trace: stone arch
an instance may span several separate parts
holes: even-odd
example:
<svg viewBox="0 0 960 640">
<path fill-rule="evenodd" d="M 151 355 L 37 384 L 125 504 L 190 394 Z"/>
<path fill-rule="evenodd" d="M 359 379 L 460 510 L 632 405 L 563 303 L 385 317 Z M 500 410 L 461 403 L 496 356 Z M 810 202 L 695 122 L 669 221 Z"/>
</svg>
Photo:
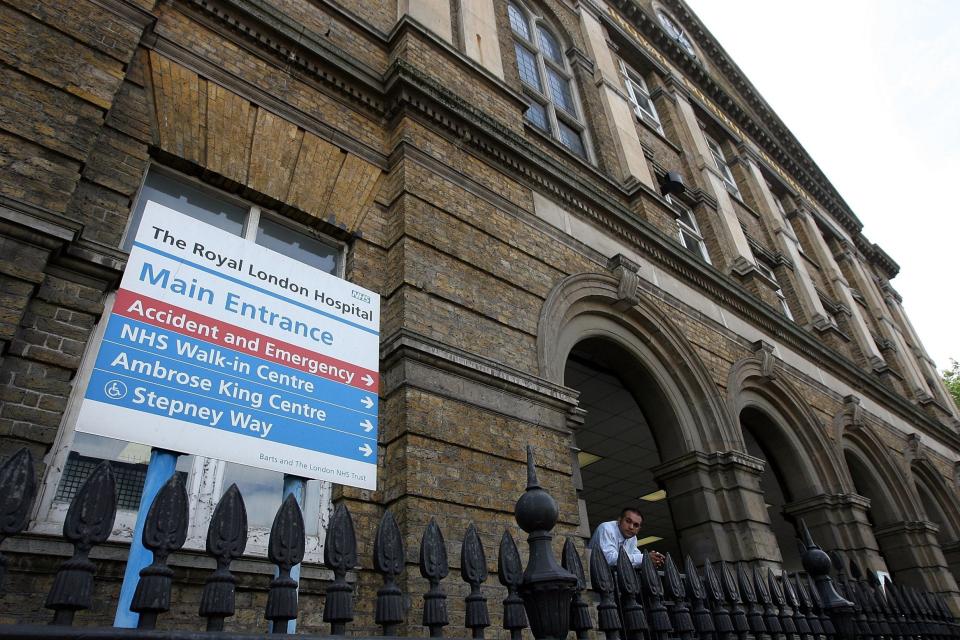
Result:
<svg viewBox="0 0 960 640">
<path fill-rule="evenodd" d="M 957 592 L 956 582 L 947 569 L 947 563 L 937 541 L 934 529 L 926 522 L 917 492 L 913 485 L 910 469 L 905 459 L 896 460 L 868 420 L 864 420 L 862 426 L 845 430 L 841 446 L 852 486 L 862 495 L 870 499 L 869 509 L 864 510 L 869 519 L 865 524 L 864 546 L 854 551 L 854 555 L 859 555 L 867 568 L 878 569 L 884 566 L 893 574 L 894 580 L 936 591 L 953 595 Z"/>
<path fill-rule="evenodd" d="M 925 490 L 938 509 L 939 514 L 925 514 L 929 517 L 936 515 L 941 516 L 942 522 L 937 523 L 946 528 L 943 533 L 952 540 L 960 539 L 960 509 L 958 505 L 955 492 L 950 489 L 940 474 L 929 459 L 920 453 L 920 457 L 914 458 L 910 465 L 914 483 L 919 490 Z"/>
<path fill-rule="evenodd" d="M 639 266 L 619 254 L 608 263 L 612 274 L 580 272 L 557 283 L 545 301 L 540 315 L 537 340 L 539 373 L 545 379 L 563 386 L 571 355 L 582 360 L 582 348 L 592 351 L 613 371 L 624 372 L 622 383 L 637 402 L 655 444 L 658 464 L 646 468 L 648 475 L 662 490 L 672 515 L 672 534 L 679 549 L 699 562 L 710 559 L 779 561 L 771 552 L 772 533 L 756 519 L 740 515 L 764 508 L 755 487 L 761 463 L 745 453 L 740 431 L 733 425 L 716 382 L 676 322 L 640 289 Z M 578 498 L 587 493 L 606 495 L 613 484 L 586 486 L 583 477 L 600 475 L 592 465 L 581 476 L 578 456 L 572 461 Z M 604 443 L 589 440 L 595 435 L 590 426 L 573 432 L 575 448 L 583 444 L 585 453 L 597 453 L 590 448 Z M 636 472 L 620 468 L 616 454 L 600 453 L 600 460 L 611 459 L 607 477 Z M 578 506 L 593 526 L 588 499 Z M 583 423 L 583 414 L 574 414 L 570 424 Z M 602 437 L 624 441 L 626 446 L 634 446 L 631 438 Z"/>
<path fill-rule="evenodd" d="M 846 463 L 848 455 L 860 464 L 860 470 L 876 493 L 870 497 L 872 501 L 871 509 L 883 520 L 874 523 L 879 526 L 893 522 L 914 521 L 918 520 L 921 514 L 909 489 L 909 480 L 905 477 L 904 469 L 891 457 L 887 448 L 865 421 L 861 427 L 845 429 L 840 445 Z M 858 485 L 854 480 L 856 473 L 846 464 L 849 486 L 852 490 Z"/>
<path fill-rule="evenodd" d="M 936 539 L 946 567 L 956 580 L 960 579 L 960 514 L 955 491 L 951 489 L 937 469 L 924 454 L 923 449 L 918 446 L 917 454 L 911 461 L 911 474 L 921 504 L 928 520 L 932 520 L 939 529 L 930 536 Z"/>
<path fill-rule="evenodd" d="M 776 429 L 767 435 L 772 449 L 785 455 L 794 454 L 798 456 L 800 464 L 790 465 L 791 460 L 785 457 L 771 461 L 785 468 L 792 468 L 798 473 L 791 478 L 790 487 L 795 501 L 835 491 L 843 485 L 843 467 L 831 443 L 824 433 L 821 422 L 798 391 L 783 375 L 779 361 L 773 354 L 771 345 L 759 340 L 754 346 L 754 355 L 736 362 L 729 372 L 727 386 L 727 406 L 732 420 L 738 424 L 743 410 L 754 409 L 765 414 Z"/>
<path fill-rule="evenodd" d="M 537 343 L 539 372 L 548 381 L 563 384 L 564 366 L 573 346 L 584 340 L 597 337 L 612 341 L 634 357 L 647 371 L 666 399 L 679 427 L 678 433 L 662 434 L 665 458 L 676 457 L 692 451 L 743 450 L 738 430 L 733 427 L 710 375 L 690 344 L 668 317 L 637 291 L 639 267 L 619 256 L 613 260 L 615 276 L 596 273 L 582 273 L 569 276 L 556 285 L 546 299 L 540 314 Z"/>
<path fill-rule="evenodd" d="M 746 452 L 763 459 L 765 464 L 758 480 L 765 510 L 756 513 L 767 522 L 778 547 L 784 567 L 795 571 L 802 566 L 795 542 L 799 519 L 804 519 L 817 538 L 833 546 L 837 538 L 831 524 L 834 519 L 826 512 L 833 506 L 829 497 L 840 483 L 842 472 L 835 450 L 824 432 L 819 419 L 784 373 L 782 364 L 773 354 L 773 346 L 763 341 L 756 341 L 753 346 L 753 355 L 741 359 L 732 366 L 727 379 L 727 404 L 729 413 L 742 432 Z"/>
</svg>

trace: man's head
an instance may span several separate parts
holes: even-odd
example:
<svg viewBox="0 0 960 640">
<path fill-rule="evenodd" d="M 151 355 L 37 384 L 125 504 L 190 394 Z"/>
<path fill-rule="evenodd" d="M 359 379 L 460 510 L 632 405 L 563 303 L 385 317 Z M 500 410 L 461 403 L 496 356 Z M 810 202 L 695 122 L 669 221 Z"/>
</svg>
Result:
<svg viewBox="0 0 960 640">
<path fill-rule="evenodd" d="M 643 518 L 638 509 L 633 507 L 625 507 L 622 511 L 617 521 L 619 529 L 624 538 L 629 538 L 637 535 L 643 523 Z"/>
</svg>

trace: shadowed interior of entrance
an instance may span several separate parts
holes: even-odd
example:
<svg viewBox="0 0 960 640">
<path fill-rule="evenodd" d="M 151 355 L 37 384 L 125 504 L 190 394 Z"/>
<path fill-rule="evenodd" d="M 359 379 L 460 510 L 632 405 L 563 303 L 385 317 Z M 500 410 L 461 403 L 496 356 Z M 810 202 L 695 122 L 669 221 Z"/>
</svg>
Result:
<svg viewBox="0 0 960 640">
<path fill-rule="evenodd" d="M 586 412 L 584 424 L 576 433 L 583 489 L 579 497 L 584 501 L 590 532 L 604 521 L 616 519 L 624 506 L 635 505 L 642 510 L 644 525 L 638 537 L 642 548 L 652 548 L 680 559 L 680 550 L 667 495 L 655 481 L 652 469 L 662 462 L 655 432 L 677 428 L 676 419 L 665 398 L 645 368 L 623 348 L 608 340 L 592 338 L 578 343 L 571 353 L 565 367 L 564 384 L 580 391 L 580 408 Z"/>
<path fill-rule="evenodd" d="M 794 499 L 784 472 L 784 465 L 789 465 L 791 459 L 797 465 L 797 457 L 784 438 L 776 437 L 779 432 L 775 424 L 764 412 L 749 406 L 741 412 L 740 418 L 745 443 L 749 454 L 764 460 L 765 467 L 760 479 L 771 527 L 777 541 L 785 570 L 797 571 L 802 569 L 798 548 L 796 543 L 797 537 L 794 519 L 784 512 L 784 507 Z"/>
</svg>

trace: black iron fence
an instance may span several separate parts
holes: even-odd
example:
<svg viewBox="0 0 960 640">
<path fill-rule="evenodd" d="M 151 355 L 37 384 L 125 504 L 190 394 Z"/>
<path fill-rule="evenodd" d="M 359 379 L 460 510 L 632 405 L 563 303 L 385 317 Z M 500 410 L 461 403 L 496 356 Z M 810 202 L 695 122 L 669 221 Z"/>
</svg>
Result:
<svg viewBox="0 0 960 640">
<path fill-rule="evenodd" d="M 558 514 L 556 502 L 538 483 L 531 453 L 528 448 L 528 486 L 516 505 L 516 521 L 528 535 L 529 557 L 525 570 L 514 539 L 505 531 L 499 545 L 498 580 L 506 588 L 501 627 L 517 640 L 528 626 L 536 639 L 562 639 L 573 631 L 579 640 L 601 632 L 607 640 L 922 640 L 943 640 L 960 636 L 960 628 L 941 596 L 878 580 L 874 572 L 865 577 L 856 564 L 821 551 L 801 522 L 803 573 L 779 573 L 742 563 L 708 562 L 698 569 L 688 555 L 681 570 L 668 554 L 662 572 L 647 558 L 636 571 L 622 548 L 616 567 L 609 567 L 601 553 L 590 554 L 590 588 L 597 596 L 584 597 L 587 581 L 579 553 L 568 538 L 559 564 L 550 545 Z M 154 499 L 143 530 L 143 545 L 153 552 L 153 562 L 142 570 L 130 610 L 139 613 L 139 629 L 73 627 L 75 613 L 91 607 L 96 566 L 89 558 L 90 549 L 108 538 L 116 515 L 116 482 L 108 462 L 96 468 L 71 502 L 64 524 L 63 537 L 74 546 L 74 556 L 62 564 L 44 603 L 52 612 L 51 625 L 0 625 L 0 638 L 83 638 L 87 639 L 162 638 L 171 640 L 257 638 L 263 634 L 225 633 L 224 621 L 235 614 L 235 579 L 229 565 L 243 553 L 247 536 L 247 518 L 242 496 L 234 485 L 221 498 L 208 528 L 206 551 L 217 563 L 203 587 L 198 614 L 206 620 L 206 631 L 155 631 L 158 617 L 168 611 L 174 574 L 166 559 L 187 540 L 188 502 L 182 476 L 175 474 Z M 305 533 L 301 510 L 290 495 L 277 511 L 269 537 L 268 557 L 278 568 L 269 588 L 264 617 L 271 622 L 271 633 L 286 633 L 298 614 L 297 585 L 290 572 L 304 557 Z M 356 534 L 347 508 L 336 508 L 325 535 L 324 562 L 335 577 L 326 589 L 323 616 L 332 636 L 344 636 L 354 618 L 354 590 L 345 575 L 358 565 Z M 375 596 L 374 618 L 385 636 L 395 636 L 408 617 L 398 579 L 406 567 L 402 536 L 392 513 L 386 511 L 374 536 L 373 565 L 384 581 Z M 439 638 L 450 621 L 443 581 L 450 567 L 441 529 L 432 520 L 423 533 L 419 551 L 419 571 L 430 587 L 422 597 L 422 625 Z M 35 492 L 33 461 L 27 450 L 22 450 L 0 467 L 0 541 L 25 529 Z M 489 579 L 484 545 L 472 524 L 465 534 L 461 551 L 461 577 L 469 586 L 463 622 L 474 638 L 482 638 L 490 624 L 488 603 L 480 588 Z M 7 561 L 0 553 L 0 593 Z"/>
</svg>

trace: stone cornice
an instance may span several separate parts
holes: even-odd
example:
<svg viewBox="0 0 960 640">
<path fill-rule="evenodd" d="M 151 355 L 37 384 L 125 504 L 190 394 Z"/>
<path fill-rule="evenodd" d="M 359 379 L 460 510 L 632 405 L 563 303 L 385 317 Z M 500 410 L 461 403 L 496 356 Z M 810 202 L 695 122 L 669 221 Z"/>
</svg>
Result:
<svg viewBox="0 0 960 640">
<path fill-rule="evenodd" d="M 129 21 L 143 29 L 149 25 L 155 20 L 155 16 L 144 8 L 130 1 L 124 0 L 90 0 L 95 4 Z"/>
<path fill-rule="evenodd" d="M 386 398 L 406 388 L 416 389 L 503 415 L 509 418 L 534 424 L 568 434 L 570 413 L 576 406 L 578 395 L 576 391 L 509 367 L 500 362 L 441 343 L 429 337 L 404 329 L 383 338 L 381 345 L 382 397 Z"/>
<path fill-rule="evenodd" d="M 791 515 L 799 516 L 824 509 L 832 510 L 851 507 L 864 512 L 869 509 L 871 502 L 869 498 L 853 493 L 845 494 L 822 494 L 798 500 L 784 505 L 784 510 Z"/>
<path fill-rule="evenodd" d="M 928 533 L 935 535 L 939 530 L 939 526 L 934 523 L 927 521 L 917 521 L 916 520 L 893 523 L 881 526 L 875 526 L 873 529 L 875 537 L 879 539 L 889 536 L 900 535 L 906 535 Z"/>
<path fill-rule="evenodd" d="M 720 469 L 726 470 L 732 468 L 737 468 L 758 475 L 762 474 L 766 466 L 764 460 L 739 451 L 729 450 L 705 453 L 698 451 L 692 451 L 674 459 L 665 462 L 651 469 L 654 476 L 657 480 L 661 481 L 684 476 L 692 472 L 710 472 Z"/>
<path fill-rule="evenodd" d="M 182 0 L 182 6 L 193 8 L 195 17 L 202 17 L 202 22 L 228 29 L 246 45 L 254 45 L 257 50 L 269 52 L 291 67 L 298 69 L 354 104 L 382 114 L 383 106 L 379 99 L 382 95 L 382 87 L 378 73 L 310 30 L 297 23 L 270 4 L 259 0 Z M 383 34 L 370 33 L 379 38 L 378 46 L 387 47 Z"/>
<path fill-rule="evenodd" d="M 542 401 L 547 401 L 566 411 L 577 404 L 578 392 L 565 386 L 557 385 L 538 377 L 509 367 L 498 361 L 458 349 L 406 329 L 401 330 L 382 339 L 381 358 L 384 368 L 389 368 L 396 358 L 413 358 L 428 362 L 439 368 L 450 370 L 488 384 L 493 380 L 510 390 L 519 390 L 536 396 Z M 386 389 L 385 394 L 392 390 Z"/>
<path fill-rule="evenodd" d="M 759 117 L 759 121 L 713 80 L 701 63 L 684 52 L 642 8 L 632 0 L 612 0 L 611 4 L 666 55 L 671 63 L 681 70 L 755 141 L 779 163 L 800 181 L 806 189 L 825 205 L 836 220 L 854 237 L 861 236 L 862 224 L 827 177 L 813 161 L 808 153 L 728 56 L 716 40 L 681 0 L 664 0 L 666 4 L 691 32 L 700 47 L 746 99 L 749 106 Z"/>
<path fill-rule="evenodd" d="M 900 267 L 883 249 L 873 242 L 867 246 L 863 251 L 866 258 L 873 264 L 882 270 L 886 278 L 893 278 L 899 273 Z"/>
<path fill-rule="evenodd" d="M 111 282 L 118 281 L 125 266 L 128 254 L 120 249 L 81 238 L 83 225 L 54 212 L 14 201 L 0 196 L 0 227 L 2 234 L 46 249 L 51 252 L 50 264 L 100 281 Z M 24 277 L 26 271 L 13 275 Z"/>
</svg>

